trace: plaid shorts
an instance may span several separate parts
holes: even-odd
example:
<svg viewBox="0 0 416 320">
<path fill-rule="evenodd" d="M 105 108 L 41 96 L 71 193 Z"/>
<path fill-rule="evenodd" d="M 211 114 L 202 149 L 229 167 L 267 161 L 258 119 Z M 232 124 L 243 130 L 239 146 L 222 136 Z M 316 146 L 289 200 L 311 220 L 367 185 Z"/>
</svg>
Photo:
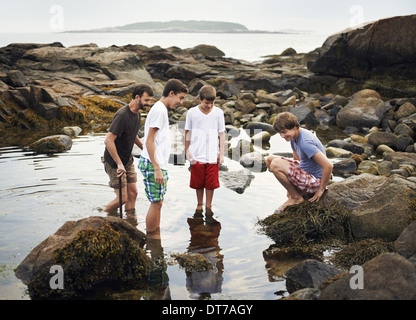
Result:
<svg viewBox="0 0 416 320">
<path fill-rule="evenodd" d="M 288 178 L 292 183 L 295 187 L 303 193 L 310 194 L 315 194 L 319 188 L 321 184 L 321 179 L 316 178 L 304 170 L 300 168 L 300 162 L 296 160 L 292 160 L 287 158 L 281 158 L 289 162 L 289 167 Z"/>
<path fill-rule="evenodd" d="M 138 168 L 139 168 L 144 177 L 143 181 L 145 186 L 145 192 L 147 197 L 149 201 L 153 203 L 158 202 L 164 199 L 164 196 L 167 190 L 168 175 L 167 171 L 162 169 L 162 173 L 164 178 L 164 185 L 159 184 L 155 182 L 155 173 L 154 168 L 150 160 L 146 159 L 147 158 L 140 157 Z"/>
</svg>

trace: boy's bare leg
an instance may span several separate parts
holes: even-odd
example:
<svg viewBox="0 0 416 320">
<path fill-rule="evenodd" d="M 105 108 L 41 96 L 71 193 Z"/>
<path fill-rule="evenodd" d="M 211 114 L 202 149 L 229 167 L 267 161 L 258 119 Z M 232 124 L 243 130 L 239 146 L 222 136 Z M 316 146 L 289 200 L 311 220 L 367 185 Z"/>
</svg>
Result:
<svg viewBox="0 0 416 320">
<path fill-rule="evenodd" d="M 197 203 L 197 210 L 202 210 L 203 208 L 203 203 L 204 189 L 196 189 Z"/>
<path fill-rule="evenodd" d="M 156 230 L 149 232 L 148 230 L 146 233 L 147 238 L 150 239 L 157 239 L 157 240 L 161 239 L 160 232 L 160 228 L 157 228 Z M 148 242 L 147 244 L 147 248 L 150 249 L 151 253 L 153 253 L 152 250 L 153 249 L 151 245 L 152 243 L 153 242 Z M 152 255 L 153 257 L 153 254 Z"/>
<path fill-rule="evenodd" d="M 206 189 L 206 209 L 210 209 L 211 211 L 213 197 L 214 193 L 214 190 L 212 190 Z"/>
<path fill-rule="evenodd" d="M 161 210 L 163 202 L 163 200 L 162 200 L 158 202 L 151 203 L 146 217 L 146 231 L 149 232 L 153 232 L 160 228 L 160 220 Z"/>
<path fill-rule="evenodd" d="M 282 206 L 280 210 L 283 211 L 287 206 L 297 204 L 304 202 L 304 198 L 297 190 L 287 177 L 289 169 L 289 163 L 285 160 L 280 157 L 272 156 L 267 159 L 267 164 L 270 170 L 287 191 L 289 194 L 289 198 Z"/>
</svg>

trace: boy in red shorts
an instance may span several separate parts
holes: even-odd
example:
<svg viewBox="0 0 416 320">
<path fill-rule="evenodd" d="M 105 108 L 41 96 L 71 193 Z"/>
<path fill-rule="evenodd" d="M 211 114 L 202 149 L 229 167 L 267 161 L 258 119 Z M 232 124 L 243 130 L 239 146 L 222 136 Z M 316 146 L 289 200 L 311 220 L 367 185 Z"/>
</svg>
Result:
<svg viewBox="0 0 416 320">
<path fill-rule="evenodd" d="M 206 214 L 212 215 L 212 203 L 214 190 L 219 188 L 219 167 L 224 161 L 225 129 L 225 125 L 224 114 L 222 110 L 214 105 L 216 97 L 216 91 L 214 87 L 210 86 L 205 86 L 201 88 L 199 96 L 201 104 L 188 110 L 185 127 L 185 146 L 186 156 L 191 165 L 191 176 L 190 187 L 196 190 L 197 202 L 196 214 L 202 214 L 203 204 L 204 190 L 206 190 L 206 202 L 205 204 Z"/>
<path fill-rule="evenodd" d="M 278 114 L 274 123 L 274 128 L 286 141 L 290 142 L 293 152 L 293 160 L 277 156 L 269 156 L 267 159 L 267 165 L 270 170 L 287 191 L 288 199 L 279 210 L 283 211 L 287 206 L 301 203 L 305 200 L 304 197 L 308 197 L 311 202 L 319 201 L 326 189 L 331 177 L 333 166 L 326 156 L 325 149 L 319 139 L 312 133 L 306 129 L 300 127 L 298 122 L 296 116 L 288 112 Z"/>
</svg>

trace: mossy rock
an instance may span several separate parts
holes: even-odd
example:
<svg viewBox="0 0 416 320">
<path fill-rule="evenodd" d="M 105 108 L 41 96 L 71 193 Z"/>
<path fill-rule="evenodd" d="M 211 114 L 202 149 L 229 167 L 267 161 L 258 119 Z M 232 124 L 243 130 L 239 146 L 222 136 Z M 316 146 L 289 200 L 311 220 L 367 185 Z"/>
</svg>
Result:
<svg viewBox="0 0 416 320">
<path fill-rule="evenodd" d="M 71 138 L 65 135 L 55 135 L 53 136 L 49 136 L 41 139 L 29 145 L 29 149 L 37 153 L 42 154 L 46 154 L 61 153 L 65 151 L 70 150 L 72 146 L 72 142 Z"/>
<path fill-rule="evenodd" d="M 154 268 L 154 264 L 142 248 L 144 238 L 138 230 L 132 230 L 128 223 L 118 218 L 110 218 L 92 217 L 75 222 L 68 223 L 34 249 L 16 270 L 16 276 L 28 285 L 28 291 L 31 299 L 64 299 L 81 298 L 93 295 L 97 290 L 101 292 L 103 287 L 107 290 L 137 286 L 141 282 L 145 281 Z M 53 276 L 50 272 L 52 266 L 61 266 L 63 274 L 63 289 L 51 288 L 50 281 Z"/>
<path fill-rule="evenodd" d="M 347 247 L 336 253 L 331 259 L 334 264 L 339 267 L 349 270 L 352 266 L 357 265 L 362 265 L 368 261 L 383 253 L 392 252 L 394 251 L 394 244 L 390 242 L 386 242 L 382 240 L 376 239 L 369 239 L 356 242 L 351 244 Z"/>
<path fill-rule="evenodd" d="M 188 253 L 184 254 L 176 254 L 172 255 L 178 262 L 180 266 L 186 270 L 188 272 L 196 272 L 207 271 L 213 268 L 211 264 L 208 259 L 201 254 L 195 253 Z"/>
</svg>

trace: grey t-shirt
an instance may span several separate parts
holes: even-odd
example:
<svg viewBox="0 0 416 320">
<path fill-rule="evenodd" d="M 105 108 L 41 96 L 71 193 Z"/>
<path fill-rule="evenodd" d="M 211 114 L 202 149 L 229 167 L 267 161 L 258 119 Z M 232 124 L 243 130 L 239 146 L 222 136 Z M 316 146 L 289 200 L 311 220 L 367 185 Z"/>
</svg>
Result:
<svg viewBox="0 0 416 320">
<path fill-rule="evenodd" d="M 115 143 L 118 154 L 124 166 L 126 166 L 132 156 L 132 151 L 134 143 L 140 127 L 140 112 L 137 114 L 133 113 L 128 106 L 124 106 L 117 111 L 113 118 L 109 131 L 117 136 Z M 105 149 L 104 158 L 106 162 L 110 164 L 110 167 L 117 168 L 117 165 L 111 156 L 107 149 Z"/>
<path fill-rule="evenodd" d="M 299 134 L 297 141 L 294 139 L 290 140 L 292 149 L 297 153 L 300 159 L 300 167 L 307 172 L 314 176 L 315 178 L 322 179 L 322 167 L 316 162 L 311 158 L 320 151 L 326 156 L 325 148 L 317 137 L 311 132 L 306 129 L 302 128 Z"/>
</svg>

